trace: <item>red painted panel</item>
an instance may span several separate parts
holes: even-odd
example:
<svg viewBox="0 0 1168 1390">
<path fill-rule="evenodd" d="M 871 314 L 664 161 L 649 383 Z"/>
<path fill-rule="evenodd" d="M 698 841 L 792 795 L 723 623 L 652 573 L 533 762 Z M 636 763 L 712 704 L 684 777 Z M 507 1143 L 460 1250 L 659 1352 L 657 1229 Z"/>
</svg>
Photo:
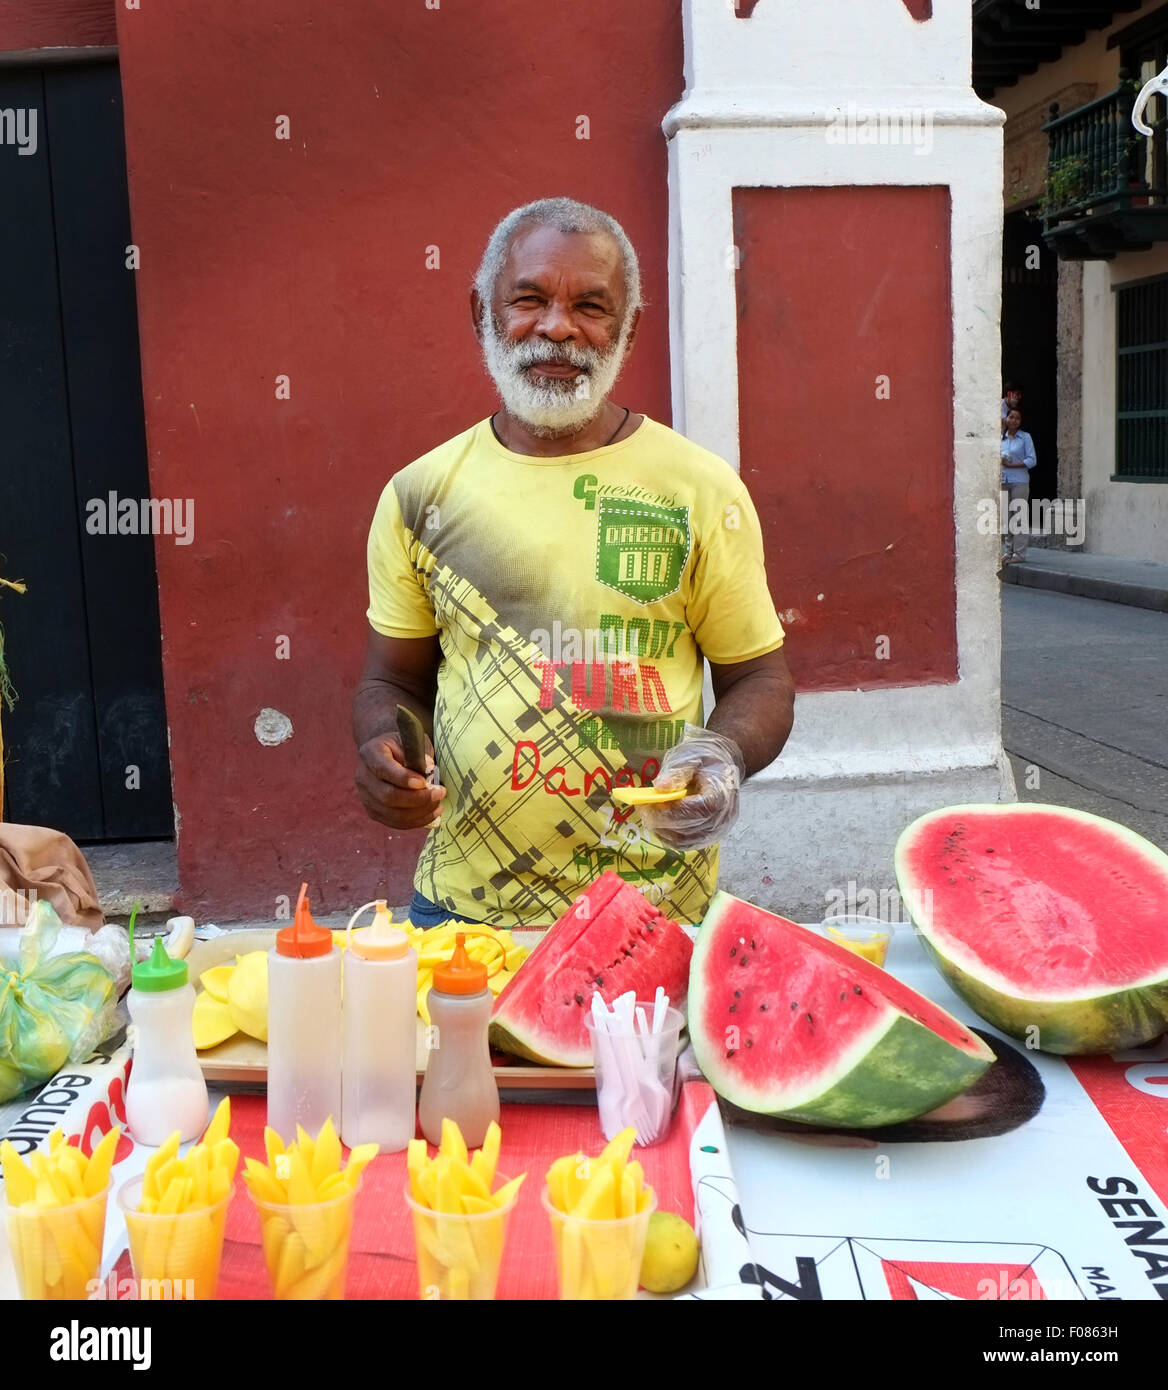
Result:
<svg viewBox="0 0 1168 1390">
<path fill-rule="evenodd" d="M 490 412 L 495 401 L 469 327 L 468 286 L 491 226 L 516 204 L 564 191 L 605 206 L 623 222 L 642 255 L 647 306 L 633 359 L 615 394 L 620 402 L 669 422 L 666 151 L 659 120 L 683 90 L 680 13 L 672 1 L 593 0 L 588 9 L 523 0 L 477 5 L 296 0 L 256 7 L 233 0 L 171 0 L 118 14 L 133 224 L 143 259 L 137 282 L 153 494 L 194 499 L 195 543 L 182 548 L 161 537 L 157 549 L 183 905 L 199 914 L 271 914 L 276 897 L 308 879 L 315 908 L 340 909 L 379 895 L 406 900 L 419 836 L 390 835 L 365 818 L 355 796 L 347 709 L 365 644 L 364 540 L 378 493 L 392 472 Z M 260 747 L 252 725 L 265 706 L 289 716 L 294 735 L 276 747 Z M 275 399 L 276 375 L 290 376 L 291 400 Z M 290 117 L 291 140 L 275 139 L 277 116 Z M 290 638 L 290 660 L 276 659 L 279 636 Z M 441 268 L 425 267 L 436 246 Z"/>
<path fill-rule="evenodd" d="M 789 632 L 788 654 L 802 690 L 945 683 L 957 679 L 953 508 L 952 349 L 948 189 L 941 187 L 736 188 L 733 205 L 740 266 L 737 279 L 741 468 L 764 523 L 769 580 Z M 878 399 L 880 377 L 888 377 L 889 399 Z"/>
<path fill-rule="evenodd" d="M 111 46 L 116 44 L 115 0 L 0 0 L 0 51 L 8 52 L 57 47 Z"/>
</svg>

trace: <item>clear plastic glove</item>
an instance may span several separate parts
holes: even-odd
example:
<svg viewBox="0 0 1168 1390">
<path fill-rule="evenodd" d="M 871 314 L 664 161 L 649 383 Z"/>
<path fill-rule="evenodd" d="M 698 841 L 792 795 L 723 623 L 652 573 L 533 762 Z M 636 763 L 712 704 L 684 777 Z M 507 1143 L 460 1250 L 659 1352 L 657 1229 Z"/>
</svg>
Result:
<svg viewBox="0 0 1168 1390">
<path fill-rule="evenodd" d="M 659 791 L 687 787 L 687 797 L 678 801 L 644 806 L 641 810 L 642 821 L 650 834 L 661 845 L 684 851 L 700 849 L 721 841 L 737 819 L 739 810 L 739 788 L 745 775 L 745 766 L 740 750 L 732 740 L 709 729 L 687 724 L 682 739 L 665 753 L 653 785 Z"/>
</svg>

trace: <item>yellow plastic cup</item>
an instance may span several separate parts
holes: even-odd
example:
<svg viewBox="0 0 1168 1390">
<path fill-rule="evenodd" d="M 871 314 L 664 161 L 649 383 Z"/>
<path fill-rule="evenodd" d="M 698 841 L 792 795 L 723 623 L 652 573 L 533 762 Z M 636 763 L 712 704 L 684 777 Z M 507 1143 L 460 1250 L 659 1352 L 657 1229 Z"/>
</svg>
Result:
<svg viewBox="0 0 1168 1390">
<path fill-rule="evenodd" d="M 133 1271 L 140 1301 L 212 1300 L 216 1296 L 220 1267 L 226 1215 L 235 1184 L 216 1204 L 171 1215 L 140 1211 L 144 1178 L 137 1178 L 121 1186 L 117 1198 L 127 1229 Z"/>
<path fill-rule="evenodd" d="M 518 1190 L 505 1205 L 487 1212 L 461 1215 L 436 1212 L 416 1202 L 407 1183 L 404 1194 L 413 1219 L 420 1300 L 490 1301 L 495 1298 L 509 1219 L 518 1198 Z M 493 1191 L 503 1187 L 510 1179 L 496 1172 Z"/>
<path fill-rule="evenodd" d="M 108 1199 L 111 1183 L 102 1192 L 59 1207 L 6 1204 L 9 1240 L 21 1295 L 25 1300 L 86 1300 L 97 1288 L 100 1280 L 101 1260 Z"/>
<path fill-rule="evenodd" d="M 636 1297 L 650 1218 L 656 1207 L 656 1195 L 644 1210 L 628 1217 L 608 1220 L 585 1220 L 566 1214 L 553 1204 L 546 1187 L 541 1198 L 551 1222 L 556 1255 L 556 1262 L 561 1300 L 630 1300 Z"/>
<path fill-rule="evenodd" d="M 361 1184 L 358 1178 L 357 1187 L 325 1202 L 294 1204 L 271 1203 L 250 1193 L 260 1220 L 262 1245 L 273 1299 L 284 1301 L 335 1301 L 344 1299 L 355 1196 Z"/>
<path fill-rule="evenodd" d="M 838 944 L 883 968 L 892 932 L 887 924 L 874 917 L 853 914 L 830 917 L 824 920 L 821 926 L 826 935 Z"/>
</svg>

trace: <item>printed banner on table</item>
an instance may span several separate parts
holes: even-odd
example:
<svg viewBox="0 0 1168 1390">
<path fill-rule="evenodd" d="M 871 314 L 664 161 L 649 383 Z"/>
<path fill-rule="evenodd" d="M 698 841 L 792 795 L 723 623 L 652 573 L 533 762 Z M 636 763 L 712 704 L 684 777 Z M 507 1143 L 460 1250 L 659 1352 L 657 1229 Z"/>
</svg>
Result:
<svg viewBox="0 0 1168 1390">
<path fill-rule="evenodd" d="M 988 1111 L 962 1127 L 959 1097 L 948 1141 L 900 1142 L 847 1135 L 764 1133 L 736 1123 L 728 1127 L 730 1155 L 740 1188 L 752 1255 L 763 1295 L 772 1299 L 1168 1301 L 1168 1039 L 1113 1057 L 1066 1060 L 1030 1050 L 993 1032 L 954 995 L 927 961 L 908 928 L 896 932 L 887 965 L 896 975 L 987 1036 L 1003 1061 L 998 1069 L 1009 1081 Z"/>
</svg>

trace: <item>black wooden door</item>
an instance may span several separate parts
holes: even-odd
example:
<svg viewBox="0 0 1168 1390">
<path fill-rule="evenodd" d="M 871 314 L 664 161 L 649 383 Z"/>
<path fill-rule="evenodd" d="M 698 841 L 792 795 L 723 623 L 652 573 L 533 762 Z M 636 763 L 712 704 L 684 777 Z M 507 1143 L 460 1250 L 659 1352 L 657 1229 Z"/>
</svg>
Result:
<svg viewBox="0 0 1168 1390">
<path fill-rule="evenodd" d="M 1022 383 L 1022 428 L 1031 433 L 1038 461 L 1030 476 L 1030 497 L 1052 499 L 1058 496 L 1057 421 L 1057 307 L 1058 257 L 1043 244 L 1038 223 L 1030 220 L 1024 212 L 1012 212 L 1004 218 L 1001 332 L 1003 379 Z"/>
<path fill-rule="evenodd" d="M 4 713 L 6 819 L 51 825 L 82 841 L 172 837 L 173 823 L 161 666 L 157 587 L 151 535 L 89 533 L 100 515 L 86 504 L 111 494 L 138 502 L 150 496 L 141 399 L 134 274 L 127 264 L 130 231 L 119 76 L 114 64 L 0 70 L 0 108 L 25 114 L 0 129 L 23 132 L 24 144 L 0 143 L 0 576 L 28 582 L 23 597 L 0 588 L 0 608 L 9 674 L 20 699 Z"/>
</svg>

